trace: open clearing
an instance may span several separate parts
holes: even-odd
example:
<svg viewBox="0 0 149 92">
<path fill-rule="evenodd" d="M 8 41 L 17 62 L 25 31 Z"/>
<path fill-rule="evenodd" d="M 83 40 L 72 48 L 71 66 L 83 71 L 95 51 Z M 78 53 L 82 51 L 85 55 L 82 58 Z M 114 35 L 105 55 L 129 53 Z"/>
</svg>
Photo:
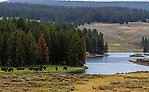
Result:
<svg viewBox="0 0 149 92">
<path fill-rule="evenodd" d="M 137 22 L 131 22 L 133 23 L 123 24 L 123 25 L 115 23 L 116 24 L 112 24 L 96 23 L 86 24 L 79 27 L 81 29 L 85 28 L 90 29 L 96 29 L 100 32 L 103 32 L 104 34 L 104 38 L 106 42 L 107 40 L 109 47 L 109 51 L 118 51 L 116 52 L 123 51 L 142 51 L 141 47 L 139 46 L 141 41 L 143 35 L 144 36 L 149 37 L 149 23 Z"/>
</svg>

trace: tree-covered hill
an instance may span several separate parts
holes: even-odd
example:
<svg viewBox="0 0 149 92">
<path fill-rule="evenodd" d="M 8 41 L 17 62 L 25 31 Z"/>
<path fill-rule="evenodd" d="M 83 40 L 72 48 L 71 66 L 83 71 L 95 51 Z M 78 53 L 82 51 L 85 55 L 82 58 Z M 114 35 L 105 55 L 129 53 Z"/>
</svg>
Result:
<svg viewBox="0 0 149 92">
<path fill-rule="evenodd" d="M 21 17 L 27 19 L 34 19 L 39 20 L 42 22 L 68 22 L 74 24 L 74 26 L 83 25 L 81 24 L 88 23 L 96 22 L 113 23 L 119 23 L 121 24 L 131 22 L 141 21 L 145 22 L 149 17 L 149 12 L 145 10 L 137 9 L 126 8 L 118 7 L 70 7 L 58 6 L 40 5 L 27 4 L 11 3 L 0 3 L 0 16 L 11 17 Z"/>
<path fill-rule="evenodd" d="M 64 1 L 60 0 L 8 0 L 8 2 L 19 3 L 24 3 L 39 4 L 54 5 L 62 6 L 77 7 L 101 7 L 105 6 L 120 7 L 126 7 L 131 8 L 144 9 L 149 10 L 149 2 L 122 2 L 124 1 L 120 2 L 97 2 L 83 1 L 84 2 L 80 1 L 66 1 L 62 0 Z"/>
</svg>

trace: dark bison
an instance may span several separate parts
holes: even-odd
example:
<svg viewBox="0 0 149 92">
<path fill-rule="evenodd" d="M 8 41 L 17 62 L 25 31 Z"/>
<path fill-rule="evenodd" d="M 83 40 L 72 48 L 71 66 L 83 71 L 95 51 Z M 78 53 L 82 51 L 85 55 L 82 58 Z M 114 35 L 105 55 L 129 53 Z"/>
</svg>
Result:
<svg viewBox="0 0 149 92">
<path fill-rule="evenodd" d="M 67 67 L 63 67 L 64 70 L 68 70 Z"/>
<path fill-rule="evenodd" d="M 9 72 L 15 70 L 13 68 L 9 68 L 8 71 Z"/>
<path fill-rule="evenodd" d="M 58 68 L 58 67 L 55 68 L 57 72 Z"/>
</svg>

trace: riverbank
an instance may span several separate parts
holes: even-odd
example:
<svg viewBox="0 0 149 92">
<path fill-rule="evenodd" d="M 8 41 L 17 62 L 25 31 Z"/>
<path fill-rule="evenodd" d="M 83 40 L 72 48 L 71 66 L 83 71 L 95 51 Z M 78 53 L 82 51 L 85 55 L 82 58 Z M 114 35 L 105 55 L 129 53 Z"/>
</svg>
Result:
<svg viewBox="0 0 149 92">
<path fill-rule="evenodd" d="M 44 69 L 41 71 L 36 71 L 27 69 L 29 68 L 23 67 L 26 69 L 24 70 L 18 70 L 15 68 L 13 68 L 14 70 L 10 72 L 7 72 L 0 70 L 0 74 L 24 74 L 37 73 L 48 73 L 61 72 L 68 72 L 79 71 L 83 71 L 87 69 L 87 67 L 86 66 L 78 67 L 74 67 L 66 66 L 67 68 L 67 70 L 62 68 L 65 66 L 57 65 L 43 65 L 47 68 L 44 70 Z M 57 66 L 58 70 L 55 69 Z"/>
<path fill-rule="evenodd" d="M 149 58 L 141 58 L 139 59 L 130 59 L 129 61 L 134 63 L 142 65 L 149 66 Z"/>
<path fill-rule="evenodd" d="M 48 92 L 46 91 L 55 92 L 59 92 L 57 91 L 66 92 L 66 91 L 68 92 L 72 91 L 77 92 L 93 92 L 104 91 L 102 92 L 109 91 L 145 91 L 149 90 L 149 82 L 148 84 L 149 76 L 149 72 L 137 72 L 133 73 L 121 74 L 107 75 L 103 75 L 97 74 L 99 75 L 93 74 L 76 74 L 70 75 L 52 74 L 47 73 L 31 74 L 23 74 L 15 75 L 0 74 L 0 91 L 14 91 L 25 92 L 23 91 L 30 92 Z"/>
<path fill-rule="evenodd" d="M 108 54 L 103 54 L 105 55 L 88 55 L 87 58 L 94 58 L 98 57 L 109 56 Z"/>
<path fill-rule="evenodd" d="M 149 53 L 135 53 L 138 54 L 145 55 L 149 55 Z"/>
</svg>

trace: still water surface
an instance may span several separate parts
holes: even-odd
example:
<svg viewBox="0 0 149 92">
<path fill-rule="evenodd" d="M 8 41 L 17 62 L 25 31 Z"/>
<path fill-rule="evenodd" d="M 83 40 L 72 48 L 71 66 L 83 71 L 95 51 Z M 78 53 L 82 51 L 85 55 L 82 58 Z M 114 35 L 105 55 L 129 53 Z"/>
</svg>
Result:
<svg viewBox="0 0 149 92">
<path fill-rule="evenodd" d="M 129 56 L 136 53 L 117 52 L 115 53 L 107 53 L 111 56 L 102 57 L 94 58 L 88 58 L 86 59 L 87 63 L 86 61 L 86 67 L 87 65 L 88 69 L 80 73 L 91 74 L 108 74 L 123 73 L 129 72 L 140 71 L 146 71 L 148 70 L 149 72 L 149 66 L 145 66 L 136 64 L 129 61 L 127 60 L 132 59 L 137 57 L 131 57 Z M 147 57 L 149 56 L 144 56 Z"/>
</svg>

